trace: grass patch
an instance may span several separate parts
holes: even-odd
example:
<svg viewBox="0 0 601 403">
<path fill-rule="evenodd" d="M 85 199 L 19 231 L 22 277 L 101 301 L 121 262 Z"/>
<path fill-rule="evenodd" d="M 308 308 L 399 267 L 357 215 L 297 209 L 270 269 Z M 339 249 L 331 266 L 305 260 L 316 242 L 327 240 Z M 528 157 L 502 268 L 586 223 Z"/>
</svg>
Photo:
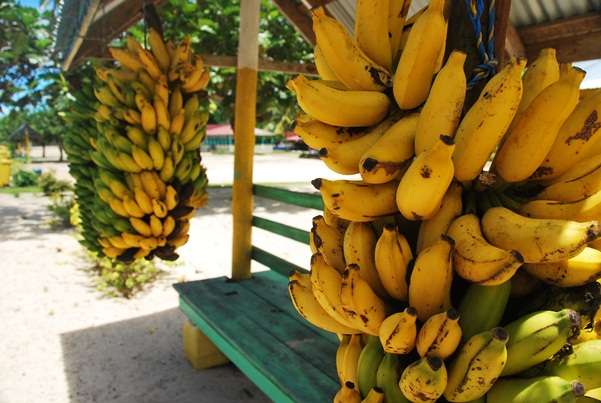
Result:
<svg viewBox="0 0 601 403">
<path fill-rule="evenodd" d="M 42 188 L 36 185 L 35 186 L 19 187 L 4 187 L 0 188 L 0 194 L 10 194 L 15 195 L 23 193 L 42 193 Z"/>
</svg>

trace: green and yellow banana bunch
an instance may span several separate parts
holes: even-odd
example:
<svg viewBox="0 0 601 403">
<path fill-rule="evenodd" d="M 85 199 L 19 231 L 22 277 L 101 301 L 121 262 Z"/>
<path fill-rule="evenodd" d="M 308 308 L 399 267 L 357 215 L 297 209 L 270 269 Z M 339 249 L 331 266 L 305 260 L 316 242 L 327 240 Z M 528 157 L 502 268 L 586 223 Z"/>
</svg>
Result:
<svg viewBox="0 0 601 403">
<path fill-rule="evenodd" d="M 190 219 L 207 201 L 206 187 L 207 181 L 205 170 L 200 163 L 200 147 L 206 133 L 207 113 L 203 112 L 198 93 L 208 85 L 209 73 L 201 58 L 192 52 L 190 38 L 186 37 L 180 44 L 165 43 L 158 31 L 151 29 L 148 36 L 149 49 L 144 49 L 132 36 L 128 37 L 126 47 L 108 49 L 118 65 L 95 67 L 96 77 L 85 90 L 85 96 L 76 97 L 76 106 L 66 117 L 74 127 L 65 141 L 72 172 L 77 181 L 78 196 L 84 228 L 84 240 L 86 247 L 95 252 L 127 262 L 142 258 L 150 259 L 155 256 L 167 260 L 175 260 L 178 256 L 175 250 L 189 240 Z"/>
<path fill-rule="evenodd" d="M 443 0 L 432 0 L 425 9 L 406 19 L 411 0 L 357 0 L 353 35 L 320 8 L 313 12 L 313 28 L 316 34 L 315 61 L 320 79 L 299 76 L 287 85 L 295 93 L 301 111 L 294 130 L 334 173 L 354 176 L 335 180 L 320 178 L 311 181 L 323 199 L 324 215 L 315 217 L 309 237 L 312 253 L 310 274 L 293 273 L 288 289 L 296 309 L 311 324 L 339 335 L 342 340 L 335 356 L 341 388 L 333 401 L 437 402 L 575 402 L 588 390 L 601 387 L 601 175 L 601 92 L 580 93 L 579 87 L 585 72 L 568 64 L 558 64 L 554 49 L 543 49 L 534 61 L 510 60 L 484 86 L 474 103 L 466 106 L 465 52 L 445 48 L 447 26 Z"/>
</svg>

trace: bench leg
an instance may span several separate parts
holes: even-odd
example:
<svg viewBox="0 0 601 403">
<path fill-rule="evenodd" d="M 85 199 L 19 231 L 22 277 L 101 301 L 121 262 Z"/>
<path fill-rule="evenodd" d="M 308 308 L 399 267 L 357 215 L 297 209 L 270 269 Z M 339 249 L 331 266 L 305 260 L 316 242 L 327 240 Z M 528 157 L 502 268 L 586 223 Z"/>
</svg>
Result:
<svg viewBox="0 0 601 403">
<path fill-rule="evenodd" d="M 183 338 L 184 354 L 194 369 L 205 369 L 223 365 L 229 362 L 229 360 L 201 331 L 188 320 L 186 319 L 183 326 Z"/>
</svg>

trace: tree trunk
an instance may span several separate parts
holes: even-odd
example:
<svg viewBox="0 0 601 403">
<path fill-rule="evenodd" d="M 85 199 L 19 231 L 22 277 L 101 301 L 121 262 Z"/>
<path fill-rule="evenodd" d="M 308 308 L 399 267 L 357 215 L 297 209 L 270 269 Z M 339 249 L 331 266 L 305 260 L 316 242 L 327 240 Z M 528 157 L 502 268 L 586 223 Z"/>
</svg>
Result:
<svg viewBox="0 0 601 403">
<path fill-rule="evenodd" d="M 63 162 L 63 149 L 62 142 L 58 142 L 59 151 L 60 155 L 59 158 L 59 162 Z"/>
<path fill-rule="evenodd" d="M 42 143 L 42 158 L 45 159 L 46 157 L 46 152 L 45 143 Z"/>
</svg>

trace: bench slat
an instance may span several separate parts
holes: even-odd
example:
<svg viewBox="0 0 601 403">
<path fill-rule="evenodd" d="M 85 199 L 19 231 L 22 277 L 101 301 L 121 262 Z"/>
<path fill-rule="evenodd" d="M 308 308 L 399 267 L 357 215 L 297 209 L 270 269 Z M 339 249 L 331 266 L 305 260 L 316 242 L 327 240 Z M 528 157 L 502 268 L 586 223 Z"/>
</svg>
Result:
<svg viewBox="0 0 601 403">
<path fill-rule="evenodd" d="M 253 193 L 254 195 L 270 199 L 280 201 L 287 204 L 319 210 L 323 210 L 323 203 L 319 194 L 315 194 L 292 191 L 274 187 L 254 184 L 253 187 Z"/>
<path fill-rule="evenodd" d="M 181 283 L 174 286 L 180 295 L 180 307 L 193 323 L 237 366 L 272 399 L 277 402 L 319 402 L 330 401 L 338 386 L 334 358 L 337 344 L 329 338 L 325 338 L 305 325 L 299 316 L 291 317 L 290 312 L 272 303 L 268 295 L 258 296 L 253 289 L 256 278 L 264 279 L 261 290 L 270 289 L 270 293 L 277 296 L 277 302 L 286 294 L 286 288 L 271 274 L 255 273 L 255 279 L 238 282 L 228 282 L 225 277 L 209 280 Z"/>
<path fill-rule="evenodd" d="M 292 271 L 296 271 L 307 272 L 307 270 L 288 261 L 270 253 L 262 249 L 252 245 L 251 258 L 256 261 L 268 267 L 272 270 L 286 277 L 288 277 Z"/>
<path fill-rule="evenodd" d="M 301 229 L 277 222 L 263 217 L 253 216 L 252 221 L 253 226 L 288 238 L 309 245 L 309 232 Z"/>
</svg>

